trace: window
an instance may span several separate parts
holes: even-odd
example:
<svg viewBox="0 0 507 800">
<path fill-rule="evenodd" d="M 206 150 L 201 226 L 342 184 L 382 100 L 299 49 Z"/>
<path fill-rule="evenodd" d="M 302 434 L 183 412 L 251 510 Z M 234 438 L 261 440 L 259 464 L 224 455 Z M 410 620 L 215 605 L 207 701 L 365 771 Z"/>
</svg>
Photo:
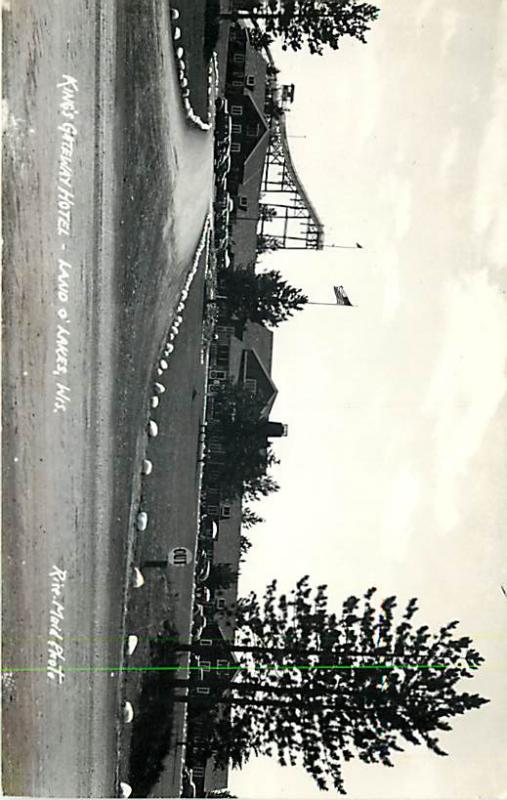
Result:
<svg viewBox="0 0 507 800">
<path fill-rule="evenodd" d="M 232 105 L 231 108 L 231 115 L 234 116 L 242 116 L 243 114 L 243 107 L 239 105 Z"/>
<path fill-rule="evenodd" d="M 210 688 L 208 687 L 197 687 L 196 692 L 197 694 L 202 695 L 209 695 L 210 691 Z"/>
<path fill-rule="evenodd" d="M 205 771 L 204 767 L 200 765 L 197 765 L 192 767 L 192 773 L 193 777 L 198 778 L 203 778 L 204 776 Z"/>
<path fill-rule="evenodd" d="M 216 369 L 210 371 L 210 379 L 213 380 L 223 380 L 227 378 L 227 372 L 224 370 L 220 370 Z"/>
<path fill-rule="evenodd" d="M 233 142 L 231 145 L 231 153 L 238 153 L 241 151 L 241 147 L 240 143 L 237 142 Z"/>
<path fill-rule="evenodd" d="M 257 384 L 256 379 L 247 378 L 246 380 L 245 378 L 244 384 L 245 388 L 253 394 L 256 394 L 257 388 Z"/>
<path fill-rule="evenodd" d="M 245 196 L 239 196 L 238 201 L 239 208 L 246 211 L 248 208 L 248 198 Z"/>
<path fill-rule="evenodd" d="M 219 335 L 220 336 L 232 336 L 234 333 L 234 328 L 231 326 L 217 326 L 216 331 Z"/>
<path fill-rule="evenodd" d="M 243 81 L 240 79 L 234 79 L 236 80 L 232 80 L 231 85 L 235 88 L 242 88 L 243 86 Z"/>
<path fill-rule="evenodd" d="M 231 510 L 230 505 L 224 503 L 221 507 L 221 518 L 224 519 L 230 519 L 231 514 Z"/>
<path fill-rule="evenodd" d="M 246 85 L 248 88 L 253 89 L 255 88 L 255 77 L 250 75 L 246 77 Z"/>
<path fill-rule="evenodd" d="M 199 644 L 203 646 L 211 646 L 212 644 L 212 639 L 202 638 L 199 640 Z"/>
<path fill-rule="evenodd" d="M 239 123 L 233 123 L 232 126 L 232 133 L 235 134 L 241 134 L 242 132 L 242 125 Z"/>
<path fill-rule="evenodd" d="M 257 125 L 254 126 L 250 125 L 251 126 L 247 126 L 247 137 L 252 138 L 254 138 L 258 136 L 259 132 L 259 126 Z"/>
<path fill-rule="evenodd" d="M 225 668 L 229 667 L 229 663 L 227 660 L 219 659 L 217 661 L 217 667 L 220 668 Z"/>
<path fill-rule="evenodd" d="M 221 609 L 221 610 L 225 609 L 226 603 L 226 602 L 225 598 L 221 597 L 220 597 L 216 599 L 215 604 L 217 609 Z"/>
<path fill-rule="evenodd" d="M 211 666 L 211 662 L 208 660 L 204 660 L 200 658 L 199 661 L 199 665 L 202 669 L 207 671 L 210 670 Z"/>
<path fill-rule="evenodd" d="M 245 60 L 245 57 L 243 53 L 234 53 L 233 58 L 233 62 L 236 64 L 244 64 Z"/>
</svg>

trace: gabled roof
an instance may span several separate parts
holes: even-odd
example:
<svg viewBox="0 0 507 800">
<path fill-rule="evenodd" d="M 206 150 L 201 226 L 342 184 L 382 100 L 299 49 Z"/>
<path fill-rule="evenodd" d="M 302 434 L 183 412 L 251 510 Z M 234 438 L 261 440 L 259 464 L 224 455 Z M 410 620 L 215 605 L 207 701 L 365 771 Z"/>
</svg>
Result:
<svg viewBox="0 0 507 800">
<path fill-rule="evenodd" d="M 210 654 L 223 653 L 227 658 L 231 664 L 239 667 L 239 661 L 235 653 L 230 650 L 232 642 L 231 636 L 226 633 L 222 626 L 218 623 L 216 619 L 210 619 L 200 638 L 212 640 L 212 644 L 209 648 Z M 236 674 L 236 670 L 224 670 L 224 674 L 229 679 Z"/>
<path fill-rule="evenodd" d="M 268 418 L 278 392 L 278 390 L 269 373 L 258 354 L 254 348 L 245 349 L 245 359 L 243 363 L 243 377 L 255 377 L 257 381 L 257 393 L 264 402 L 261 414 L 261 418 Z"/>
<path fill-rule="evenodd" d="M 273 331 L 258 323 L 253 323 L 249 321 L 247 323 L 243 337 L 243 347 L 252 348 L 257 352 L 270 375 L 272 371 L 273 345 L 274 336 Z"/>
<path fill-rule="evenodd" d="M 258 132 L 256 137 L 249 137 L 246 141 L 250 149 L 243 148 L 243 154 L 245 157 L 242 166 L 243 181 L 247 171 L 247 167 L 248 161 L 252 154 L 263 139 L 268 140 L 268 124 L 262 112 L 259 108 L 252 94 L 249 90 L 245 90 L 240 97 L 242 101 L 243 109 L 242 122 L 249 127 L 257 126 Z"/>
<path fill-rule="evenodd" d="M 245 102 L 252 105 L 258 118 L 261 129 L 259 136 L 252 149 L 246 158 L 243 170 L 244 180 L 248 180 L 248 169 L 249 163 L 256 149 L 260 147 L 261 143 L 264 143 L 266 151 L 269 141 L 269 126 L 252 93 L 248 89 L 245 92 Z M 265 151 L 263 154 L 263 160 L 265 157 Z"/>
</svg>

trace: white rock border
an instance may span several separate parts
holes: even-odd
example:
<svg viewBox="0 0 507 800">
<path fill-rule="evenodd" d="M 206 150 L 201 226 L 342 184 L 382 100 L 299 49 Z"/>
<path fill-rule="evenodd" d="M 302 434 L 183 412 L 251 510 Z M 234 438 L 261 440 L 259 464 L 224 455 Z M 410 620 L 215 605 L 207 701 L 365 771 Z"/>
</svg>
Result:
<svg viewBox="0 0 507 800">
<path fill-rule="evenodd" d="M 182 312 L 184 311 L 191 285 L 197 271 L 202 254 L 205 249 L 209 253 L 210 240 L 212 228 L 212 213 L 210 209 L 205 220 L 197 248 L 195 252 L 190 271 L 187 275 L 184 286 L 179 295 L 175 306 L 177 315 L 173 320 L 165 337 L 162 347 L 162 355 L 157 357 L 156 368 L 156 373 L 158 380 L 154 381 L 150 398 L 150 412 L 158 407 L 167 388 L 160 380 L 170 367 L 170 358 L 175 348 L 174 342 L 176 338 L 183 320 Z M 146 428 L 149 440 L 156 438 L 159 433 L 159 427 L 156 421 L 149 417 Z M 141 469 L 141 475 L 146 476 L 150 475 L 154 466 L 147 457 L 145 448 Z"/>
<path fill-rule="evenodd" d="M 134 710 L 132 705 L 129 701 L 125 701 L 123 707 L 122 712 L 122 716 L 124 724 L 128 724 L 131 723 L 134 717 Z"/>
<path fill-rule="evenodd" d="M 132 789 L 131 785 L 123 781 L 121 781 L 119 785 L 120 793 L 120 797 L 125 798 L 129 798 L 132 793 Z"/>
<path fill-rule="evenodd" d="M 202 253 L 206 249 L 208 259 L 212 230 L 212 213 L 211 208 L 207 215 L 191 267 L 180 295 L 176 308 L 177 317 L 173 322 L 167 334 L 163 351 L 164 359 L 158 359 L 157 364 L 164 360 L 165 364 L 174 349 L 173 341 L 176 337 L 183 318 L 181 314 L 184 310 L 192 282 L 197 272 Z M 145 583 L 145 579 L 139 567 L 132 564 L 131 583 L 133 589 L 140 589 Z M 122 709 L 122 718 L 123 724 L 130 724 L 134 716 L 134 710 L 131 703 L 125 699 Z M 143 511 L 138 511 L 135 526 L 138 532 L 145 530 L 148 523 L 148 514 Z M 161 399 L 167 389 L 163 383 L 155 382 L 153 386 L 153 394 L 150 402 Z M 127 639 L 127 655 L 132 655 L 138 645 L 138 637 L 130 634 Z M 158 424 L 150 418 L 147 424 L 148 439 L 156 438 L 158 432 Z M 151 474 L 153 467 L 152 463 L 145 455 L 142 462 L 141 473 L 143 477 Z M 129 797 L 133 789 L 127 782 L 119 782 L 120 797 Z M 169 365 L 167 364 L 164 369 L 157 368 L 157 375 L 162 375 Z M 199 499 L 201 492 L 200 485 L 197 490 Z M 201 479 L 203 463 L 200 463 Z"/>
<path fill-rule="evenodd" d="M 213 53 L 208 70 L 208 121 L 206 122 L 196 114 L 190 102 L 189 82 L 187 76 L 187 69 L 185 61 L 185 50 L 179 43 L 182 34 L 180 26 L 173 24 L 179 18 L 179 14 L 175 8 L 171 13 L 171 26 L 172 36 L 175 47 L 175 54 L 178 77 L 180 88 L 180 92 L 187 120 L 203 131 L 208 131 L 213 127 L 214 121 L 214 96 L 218 95 L 219 79 L 218 57 L 216 52 Z"/>
<path fill-rule="evenodd" d="M 129 656 L 133 654 L 137 647 L 138 643 L 138 636 L 133 634 L 129 634 L 127 640 L 127 653 Z"/>
</svg>

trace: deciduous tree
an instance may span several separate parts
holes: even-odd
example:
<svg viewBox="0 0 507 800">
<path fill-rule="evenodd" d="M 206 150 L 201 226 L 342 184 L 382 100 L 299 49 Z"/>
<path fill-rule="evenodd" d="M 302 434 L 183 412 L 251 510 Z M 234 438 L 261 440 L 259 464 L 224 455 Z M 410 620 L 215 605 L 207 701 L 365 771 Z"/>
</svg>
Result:
<svg viewBox="0 0 507 800">
<path fill-rule="evenodd" d="M 297 51 L 306 45 L 312 54 L 322 54 L 325 47 L 337 50 L 343 37 L 347 35 L 364 43 L 371 24 L 378 18 L 379 8 L 361 0 L 258 0 L 254 2 L 243 0 L 236 5 L 238 10 L 221 15 L 235 19 L 240 17 L 255 20 L 262 33 L 256 35 L 255 41 L 264 33 L 264 44 L 270 44 L 269 40 L 279 39 L 284 50 L 290 49 Z"/>
</svg>

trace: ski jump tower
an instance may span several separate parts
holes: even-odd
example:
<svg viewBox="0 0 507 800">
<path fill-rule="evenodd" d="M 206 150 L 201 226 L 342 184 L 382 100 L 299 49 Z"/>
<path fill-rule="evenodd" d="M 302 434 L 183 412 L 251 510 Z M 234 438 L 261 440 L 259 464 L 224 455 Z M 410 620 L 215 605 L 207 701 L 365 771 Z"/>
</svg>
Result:
<svg viewBox="0 0 507 800">
<path fill-rule="evenodd" d="M 275 217 L 260 220 L 259 234 L 275 242 L 277 247 L 287 249 L 306 249 L 321 250 L 324 245 L 324 227 L 299 177 L 291 157 L 285 120 L 285 113 L 294 96 L 294 85 L 279 86 L 276 77 L 276 68 L 268 47 L 265 50 L 271 69 L 270 83 L 267 103 L 275 113 L 267 114 L 270 118 L 270 135 L 262 181 L 262 203 L 275 210 Z"/>
</svg>

